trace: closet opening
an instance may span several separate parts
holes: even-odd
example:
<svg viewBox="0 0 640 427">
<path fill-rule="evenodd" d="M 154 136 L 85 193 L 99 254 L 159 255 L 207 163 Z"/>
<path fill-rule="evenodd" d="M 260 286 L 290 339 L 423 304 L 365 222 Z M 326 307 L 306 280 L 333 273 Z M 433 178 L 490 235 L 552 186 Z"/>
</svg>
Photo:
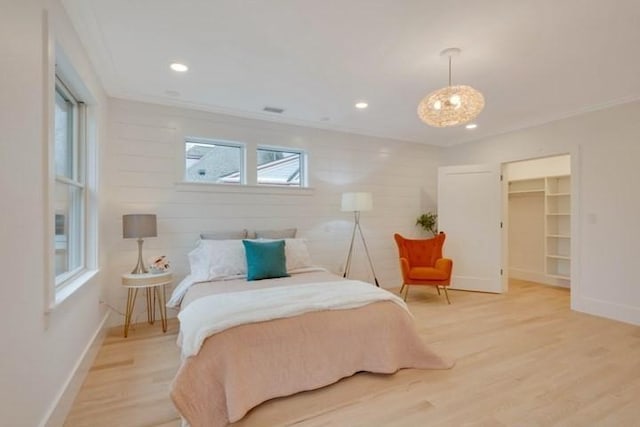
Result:
<svg viewBox="0 0 640 427">
<path fill-rule="evenodd" d="M 571 289 L 571 220 L 572 215 L 571 202 L 571 160 L 569 154 L 557 156 L 513 162 L 503 164 L 503 182 L 506 181 L 507 201 L 505 205 L 506 232 L 504 248 L 507 268 L 506 272 L 508 281 L 519 280 Z"/>
</svg>

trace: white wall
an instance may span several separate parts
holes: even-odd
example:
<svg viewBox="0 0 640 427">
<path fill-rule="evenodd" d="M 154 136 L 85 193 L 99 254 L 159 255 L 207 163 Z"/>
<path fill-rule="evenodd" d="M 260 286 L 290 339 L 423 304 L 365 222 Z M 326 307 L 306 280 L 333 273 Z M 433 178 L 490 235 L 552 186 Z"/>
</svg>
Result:
<svg viewBox="0 0 640 427">
<path fill-rule="evenodd" d="M 57 43 L 62 47 L 99 103 L 104 103 L 105 98 L 77 38 L 60 5 L 54 1 L 23 0 L 3 2 L 0 20 L 0 49 L 2 60 L 2 77 L 0 81 L 0 185 L 2 193 L 0 255 L 3 261 L 2 273 L 0 323 L 3 327 L 0 357 L 0 404 L 1 424 L 9 426 L 38 426 L 48 421 L 53 425 L 59 424 L 64 414 L 54 413 L 54 408 L 83 353 L 99 329 L 105 313 L 99 308 L 100 280 L 99 275 L 52 311 L 47 313 L 46 287 L 51 280 L 43 260 L 50 256 L 47 223 L 48 212 L 45 200 L 47 193 L 47 155 L 46 92 L 54 90 L 48 85 L 48 75 L 54 68 L 47 51 L 44 11 L 48 9 L 48 20 Z M 97 110 L 98 115 L 104 117 L 104 110 Z"/>
<path fill-rule="evenodd" d="M 109 207 L 103 220 L 109 231 L 104 235 L 108 249 L 108 303 L 122 311 L 125 304 L 126 294 L 120 285 L 120 275 L 132 269 L 136 259 L 136 241 L 122 239 L 121 218 L 124 213 L 157 213 L 159 237 L 147 239 L 144 244 L 145 258 L 163 254 L 168 256 L 178 280 L 188 273 L 187 253 L 193 248 L 200 231 L 298 227 L 298 236 L 307 238 L 313 261 L 336 272 L 341 272 L 348 247 L 353 219 L 352 214 L 340 212 L 341 193 L 345 191 L 372 191 L 374 203 L 374 211 L 362 213 L 361 222 L 381 287 L 394 287 L 400 284 L 396 247 L 392 236 L 395 232 L 420 236 L 414 222 L 419 214 L 434 208 L 439 148 L 424 145 L 234 117 L 199 111 L 113 99 L 109 100 L 109 139 L 105 180 Z M 216 191 L 186 191 L 175 183 L 180 182 L 185 136 L 216 138 L 247 143 L 249 152 L 259 143 L 278 146 L 300 148 L 308 151 L 310 183 L 313 190 L 284 194 L 264 188 L 236 192 Z M 352 267 L 352 277 L 372 280 L 362 248 L 358 247 Z M 138 304 L 136 318 L 142 319 L 144 304 Z"/>
<path fill-rule="evenodd" d="M 640 101 L 594 112 L 535 127 L 449 148 L 443 154 L 443 163 L 448 164 L 499 163 L 569 153 L 571 157 L 572 185 L 572 308 L 590 313 L 640 325 L 640 283 L 637 266 L 637 245 L 640 235 L 637 219 L 640 215 L 640 194 L 634 187 L 640 180 L 640 143 Z"/>
<path fill-rule="evenodd" d="M 546 283 L 545 277 L 545 253 L 544 248 L 545 230 L 544 193 L 532 193 L 530 194 L 518 194 L 509 196 L 508 205 L 508 243 L 509 277 L 525 279 Z"/>
<path fill-rule="evenodd" d="M 555 176 L 570 175 L 570 155 L 557 156 L 507 163 L 503 170 L 505 179 L 509 181 L 518 180 L 522 180 Z"/>
</svg>

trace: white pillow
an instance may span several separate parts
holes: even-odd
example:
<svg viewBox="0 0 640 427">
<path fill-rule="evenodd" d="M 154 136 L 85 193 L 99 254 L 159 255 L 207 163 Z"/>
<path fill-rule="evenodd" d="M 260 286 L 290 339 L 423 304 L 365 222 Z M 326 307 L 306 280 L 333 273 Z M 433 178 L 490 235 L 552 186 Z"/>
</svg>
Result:
<svg viewBox="0 0 640 427">
<path fill-rule="evenodd" d="M 305 239 L 295 238 L 284 239 L 285 243 L 285 252 L 287 271 L 290 271 L 313 266 L 308 250 Z"/>
<path fill-rule="evenodd" d="M 190 266 L 190 275 L 194 282 L 200 282 L 208 280 L 209 262 L 206 256 L 204 248 L 200 241 L 196 247 L 196 248 L 188 253 L 188 258 Z"/>
<path fill-rule="evenodd" d="M 213 280 L 225 277 L 241 275 L 246 275 L 247 270 L 245 254 L 244 248 L 241 240 L 200 240 L 198 247 L 189 253 L 189 259 L 191 271 L 191 275 L 194 281 L 202 281 Z"/>
<path fill-rule="evenodd" d="M 200 240 L 197 247 L 188 254 L 192 278 L 193 282 L 209 281 L 231 276 L 246 275 L 247 267 L 244 247 L 241 240 Z M 308 250 L 305 239 L 291 238 L 285 239 L 285 252 L 287 271 L 290 271 L 313 266 Z M 264 240 L 275 240 L 273 239 L 260 239 Z"/>
</svg>

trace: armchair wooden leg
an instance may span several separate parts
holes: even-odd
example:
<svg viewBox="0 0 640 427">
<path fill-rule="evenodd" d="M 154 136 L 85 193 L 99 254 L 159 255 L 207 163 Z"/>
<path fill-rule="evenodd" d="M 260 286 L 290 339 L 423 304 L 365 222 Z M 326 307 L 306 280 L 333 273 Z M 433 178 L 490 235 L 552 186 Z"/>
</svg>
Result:
<svg viewBox="0 0 640 427">
<path fill-rule="evenodd" d="M 443 286 L 444 291 L 448 304 L 450 305 L 451 303 L 448 295 L 447 288 L 446 286 Z"/>
<path fill-rule="evenodd" d="M 406 283 L 403 283 L 401 288 L 399 292 L 399 293 L 401 296 L 406 285 L 404 284 Z"/>
<path fill-rule="evenodd" d="M 405 302 L 406 302 L 409 290 L 409 286 L 406 286 L 406 290 L 403 298 Z"/>
<path fill-rule="evenodd" d="M 440 291 L 439 286 L 436 286 L 437 292 L 439 296 L 441 295 Z"/>
</svg>

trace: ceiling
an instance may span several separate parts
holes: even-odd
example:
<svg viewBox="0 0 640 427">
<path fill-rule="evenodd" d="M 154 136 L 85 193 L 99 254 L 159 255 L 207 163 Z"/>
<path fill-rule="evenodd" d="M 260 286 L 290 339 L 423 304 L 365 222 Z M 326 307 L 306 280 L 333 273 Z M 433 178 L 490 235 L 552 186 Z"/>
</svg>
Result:
<svg viewBox="0 0 640 427">
<path fill-rule="evenodd" d="M 445 146 L 489 136 L 640 98 L 640 25 L 640 2 L 633 0 L 313 0 L 62 0 L 91 58 L 107 93 L 114 97 L 190 107 L 240 116 Z M 447 84 L 447 61 L 438 54 L 447 47 L 460 47 L 463 53 L 453 60 L 453 84 L 469 84 L 484 93 L 487 102 L 474 131 L 461 127 L 438 129 L 423 124 L 416 115 L 417 104 L 426 94 Z M 182 75 L 169 69 L 169 63 L 178 61 L 188 65 L 190 70 Z M 282 115 L 262 111 L 265 106 L 284 108 Z M 363 99 L 370 107 L 359 111 L 353 105 Z"/>
</svg>

